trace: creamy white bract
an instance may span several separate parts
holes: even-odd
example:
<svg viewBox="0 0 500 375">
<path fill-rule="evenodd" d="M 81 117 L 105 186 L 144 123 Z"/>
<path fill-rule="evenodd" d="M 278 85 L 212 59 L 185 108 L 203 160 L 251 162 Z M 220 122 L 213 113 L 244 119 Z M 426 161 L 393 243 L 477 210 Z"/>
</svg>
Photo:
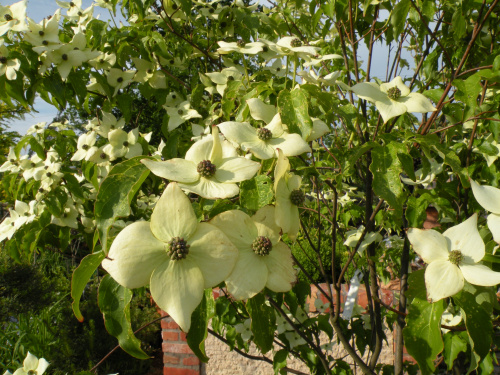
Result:
<svg viewBox="0 0 500 375">
<path fill-rule="evenodd" d="M 119 284 L 130 289 L 138 288 L 150 284 L 151 293 L 158 306 L 167 312 L 185 332 L 189 331 L 191 323 L 191 315 L 203 298 L 204 289 L 214 287 L 225 279 L 233 268 L 237 257 L 237 249 L 221 231 L 209 223 L 198 223 L 197 219 L 189 199 L 176 183 L 170 183 L 162 195 L 153 211 L 150 222 L 136 222 L 126 227 L 116 237 L 102 265 Z M 177 254 L 172 246 L 179 248 L 183 254 Z"/>
<path fill-rule="evenodd" d="M 385 123 L 390 119 L 408 112 L 424 113 L 437 110 L 430 101 L 423 95 L 419 93 L 411 93 L 409 88 L 403 83 L 402 78 L 398 76 L 389 82 L 379 85 L 373 82 L 364 82 L 358 83 L 350 88 L 359 98 L 364 99 L 375 104 Z"/>
<path fill-rule="evenodd" d="M 434 230 L 425 230 L 413 228 L 409 229 L 408 236 L 415 252 L 428 264 L 425 273 L 425 281 L 428 299 L 433 302 L 452 296 L 461 291 L 464 285 L 464 279 L 473 285 L 492 286 L 500 283 L 500 273 L 493 271 L 486 266 L 479 263 L 485 255 L 485 245 L 477 229 L 477 215 L 475 214 L 464 222 L 448 229 L 442 234 Z"/>
<path fill-rule="evenodd" d="M 296 279 L 291 253 L 287 245 L 279 241 L 279 228 L 275 223 L 274 206 L 264 206 L 252 217 L 241 211 L 232 210 L 221 213 L 209 222 L 226 234 L 239 251 L 238 259 L 232 272 L 225 280 L 229 292 L 237 299 L 244 299 L 251 298 L 266 287 L 276 292 L 285 292 L 290 290 Z M 266 251 L 257 255 L 259 248 L 263 243 Z"/>
<path fill-rule="evenodd" d="M 204 198 L 211 199 L 220 199 L 233 197 L 240 192 L 237 183 L 252 178 L 260 168 L 260 164 L 237 155 L 236 149 L 226 141 L 221 142 L 216 126 L 212 128 L 212 136 L 208 136 L 193 144 L 186 154 L 185 159 L 176 158 L 165 161 L 154 161 L 146 159 L 141 161 L 155 174 L 172 181 L 178 181 L 180 186 L 185 190 L 199 195 Z"/>
</svg>

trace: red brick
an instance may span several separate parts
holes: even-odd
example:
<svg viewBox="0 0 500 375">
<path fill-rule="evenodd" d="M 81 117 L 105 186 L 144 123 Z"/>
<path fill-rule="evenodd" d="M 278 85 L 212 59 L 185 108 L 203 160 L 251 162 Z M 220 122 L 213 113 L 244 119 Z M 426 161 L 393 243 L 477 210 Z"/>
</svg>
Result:
<svg viewBox="0 0 500 375">
<path fill-rule="evenodd" d="M 183 359 L 183 365 L 190 366 L 195 366 L 200 365 L 200 360 L 195 356 L 188 356 Z"/>
<path fill-rule="evenodd" d="M 176 343 L 164 342 L 162 345 L 162 349 L 164 353 L 168 354 L 169 353 L 180 353 L 193 354 L 193 353 L 187 344 L 181 343 Z"/>
<path fill-rule="evenodd" d="M 380 289 L 379 292 L 381 296 L 381 300 L 386 304 L 390 306 L 392 306 L 394 303 L 394 295 L 393 291 L 385 289 Z"/>
<path fill-rule="evenodd" d="M 162 339 L 165 341 L 178 341 L 179 339 L 179 333 L 174 331 L 162 331 Z"/>
<path fill-rule="evenodd" d="M 180 357 L 176 356 L 172 356 L 170 355 L 164 354 L 164 364 L 179 364 L 180 362 Z"/>
<path fill-rule="evenodd" d="M 163 319 L 161 322 L 161 328 L 164 329 L 179 329 L 179 328 L 178 324 L 173 321 L 169 321 L 168 317 L 167 319 Z"/>
<path fill-rule="evenodd" d="M 365 308 L 368 306 L 368 302 L 366 290 L 360 288 L 359 290 L 357 304 L 364 308 Z"/>
<path fill-rule="evenodd" d="M 172 368 L 164 367 L 164 375 L 200 375 L 200 370 L 187 369 L 183 368 L 176 368 L 170 367 Z"/>
<path fill-rule="evenodd" d="M 180 340 L 186 342 L 187 340 L 186 335 L 187 335 L 186 333 L 181 331 L 180 334 Z"/>
</svg>

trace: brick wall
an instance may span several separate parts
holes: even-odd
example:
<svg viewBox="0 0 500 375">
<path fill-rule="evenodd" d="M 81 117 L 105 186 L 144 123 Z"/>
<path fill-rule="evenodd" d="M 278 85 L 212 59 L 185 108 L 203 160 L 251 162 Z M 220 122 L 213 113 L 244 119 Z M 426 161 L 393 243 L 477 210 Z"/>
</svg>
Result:
<svg viewBox="0 0 500 375">
<path fill-rule="evenodd" d="M 206 369 L 190 349 L 186 341 L 186 337 L 177 324 L 169 316 L 161 321 L 163 345 L 164 361 L 164 375 L 202 375 L 206 373 Z M 399 292 L 392 289 L 398 289 L 388 286 L 380 290 L 380 296 L 382 301 L 387 305 L 393 305 L 398 301 L 394 294 Z M 325 297 L 312 285 L 311 288 L 311 297 L 309 301 L 310 312 L 315 311 L 314 302 L 316 298 L 320 298 L 326 303 Z M 365 309 L 367 305 L 367 295 L 363 285 L 361 285 L 359 291 L 357 299 L 357 303 Z M 344 302 L 348 287 L 343 284 L 341 301 Z M 413 359 L 405 351 L 404 360 L 413 361 Z M 214 291 L 214 296 L 216 299 L 219 295 L 219 291 Z M 169 314 L 162 312 L 163 317 Z M 327 285 L 322 285 L 323 289 Z M 211 366 L 209 362 L 206 366 Z"/>
<path fill-rule="evenodd" d="M 164 368 L 164 375 L 200 375 L 202 372 L 202 367 L 201 363 L 194 353 L 190 349 L 186 341 L 186 335 L 174 321 L 170 316 L 161 321 L 162 334 L 163 344 L 162 344 Z M 166 312 L 162 312 L 162 316 L 167 316 Z"/>
</svg>

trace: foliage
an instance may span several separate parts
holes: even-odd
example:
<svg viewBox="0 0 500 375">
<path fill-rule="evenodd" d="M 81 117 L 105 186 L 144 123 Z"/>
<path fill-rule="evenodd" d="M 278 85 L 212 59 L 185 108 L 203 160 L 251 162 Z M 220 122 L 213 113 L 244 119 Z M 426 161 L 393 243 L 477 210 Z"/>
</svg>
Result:
<svg viewBox="0 0 500 375">
<path fill-rule="evenodd" d="M 94 364 L 95 337 L 104 325 L 129 355 L 145 357 L 133 332 L 137 318 L 131 299 L 143 306 L 149 287 L 157 305 L 171 315 L 188 334 L 188 343 L 201 360 L 207 361 L 203 343 L 209 332 L 243 354 L 254 344 L 277 373 L 288 371 L 287 359 L 297 357 L 315 374 L 354 373 L 353 367 L 334 355 L 333 345 L 340 343 L 356 368 L 366 374 L 415 371 L 402 361 L 404 344 L 424 374 L 436 372 L 437 364 L 455 371 L 492 373 L 498 305 L 495 293 L 499 278 L 496 249 L 500 236 L 500 209 L 497 204 L 500 106 L 499 6 L 497 0 L 449 2 L 427 0 L 337 1 L 279 1 L 264 6 L 243 1 L 139 0 L 96 0 L 95 6 L 110 10 L 110 21 L 93 18 L 94 8 L 80 9 L 81 2 L 57 2 L 63 9 L 39 23 L 27 22 L 25 2 L 0 7 L 0 103 L 9 111 L 32 107 L 36 95 L 59 110 L 61 116 L 52 124 L 37 123 L 10 150 L 0 169 L 4 194 L 11 207 L 0 228 L 3 252 L 39 282 L 37 292 L 52 286 L 44 274 L 26 266 L 39 263 L 47 253 L 56 253 L 76 261 L 70 294 L 77 320 L 66 320 L 59 327 L 69 335 L 86 331 L 76 347 L 63 345 L 57 353 L 45 342 L 56 334 L 47 322 L 67 315 L 67 300 L 46 298 L 47 307 L 30 303 L 25 295 L 7 296 L 20 313 L 18 321 L 8 323 L 10 340 L 39 348 L 45 358 L 66 371 L 78 371 L 86 366 L 67 353 L 87 349 L 79 358 Z M 342 283 L 366 286 L 367 308 L 341 309 Z M 397 342 L 394 369 L 379 361 L 387 330 L 392 330 Z M 386 306 L 379 289 L 387 282 L 401 285 L 399 306 Z M 314 312 L 308 309 L 312 282 L 322 297 Z M 15 271 L 4 273 L 11 291 L 19 290 Z M 114 359 L 100 366 L 124 373 Z M 213 301 L 211 289 L 220 286 L 224 295 Z M 30 320 L 20 308 L 29 308 L 38 318 Z M 99 318 L 94 292 L 99 284 Z"/>
</svg>

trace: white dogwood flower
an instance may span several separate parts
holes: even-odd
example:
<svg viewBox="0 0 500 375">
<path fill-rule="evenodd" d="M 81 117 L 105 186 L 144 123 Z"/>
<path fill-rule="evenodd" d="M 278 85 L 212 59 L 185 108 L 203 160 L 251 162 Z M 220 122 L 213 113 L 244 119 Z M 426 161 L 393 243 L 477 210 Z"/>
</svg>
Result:
<svg viewBox="0 0 500 375">
<path fill-rule="evenodd" d="M 250 123 L 244 122 L 235 122 L 231 121 L 222 123 L 218 125 L 221 131 L 227 139 L 240 145 L 243 150 L 252 152 L 255 157 L 265 160 L 276 157 L 276 148 L 281 149 L 286 156 L 296 156 L 306 152 L 312 152 L 309 146 L 298 133 L 288 133 L 284 128 L 279 114 L 276 114 L 271 122 L 263 128 L 254 128 Z"/>
<path fill-rule="evenodd" d="M 285 243 L 279 241 L 280 237 L 280 230 L 275 221 L 275 208 L 271 206 L 265 206 L 257 211 L 255 215 L 251 217 L 242 211 L 236 210 L 226 211 L 214 217 L 210 222 L 224 232 L 231 241 L 239 250 L 239 256 L 232 273 L 225 280 L 229 292 L 237 299 L 247 299 L 254 296 L 266 287 L 274 292 L 286 292 L 291 289 L 296 277 L 290 249 Z"/>
<path fill-rule="evenodd" d="M 262 51 L 265 44 L 261 42 L 256 42 L 246 43 L 241 39 L 236 42 L 229 42 L 219 41 L 217 42 L 220 48 L 216 49 L 219 54 L 228 54 L 233 52 L 237 52 L 237 53 L 254 55 Z"/>
<path fill-rule="evenodd" d="M 72 155 L 71 161 L 80 161 L 84 159 L 89 160 L 97 150 L 97 148 L 95 145 L 97 135 L 95 131 L 90 132 L 82 134 L 78 139 L 77 146 L 77 150 L 73 156 Z"/>
<path fill-rule="evenodd" d="M 426 230 L 410 228 L 408 232 L 408 238 L 415 252 L 428 264 L 425 271 L 425 281 L 428 300 L 434 302 L 444 298 L 452 296 L 461 291 L 464 285 L 464 279 L 473 285 L 488 286 L 493 286 L 500 283 L 500 272 L 495 272 L 486 266 L 479 263 L 485 255 L 485 245 L 477 229 L 477 213 L 464 222 L 448 229 L 442 234 L 432 229 Z"/>
<path fill-rule="evenodd" d="M 3 41 L 0 37 L 0 76 L 6 75 L 7 80 L 15 80 L 17 77 L 17 72 L 20 68 L 20 61 L 17 59 L 9 59 L 8 56 L 9 52 L 7 48 L 3 43 Z"/>
<path fill-rule="evenodd" d="M 403 83 L 402 78 L 398 76 L 391 81 L 380 85 L 374 82 L 360 82 L 350 88 L 359 98 L 366 100 L 375 104 L 385 123 L 390 119 L 408 112 L 426 113 L 436 110 L 428 98 L 419 93 L 411 93 L 409 88 Z"/>
<path fill-rule="evenodd" d="M 31 375 L 33 374 L 40 375 L 44 374 L 50 363 L 43 358 L 39 359 L 28 351 L 28 353 L 23 363 L 23 367 L 16 370 L 13 375 Z"/>
<path fill-rule="evenodd" d="M 9 30 L 21 32 L 27 30 L 26 21 L 26 12 L 27 0 L 23 0 L 8 6 L 0 5 L 0 36 L 5 35 Z"/>
<path fill-rule="evenodd" d="M 237 155 L 236 149 L 227 141 L 221 142 L 217 127 L 212 127 L 212 136 L 207 136 L 192 145 L 186 154 L 185 159 L 176 158 L 165 161 L 155 161 L 144 159 L 140 161 L 147 166 L 154 174 L 172 181 L 178 181 L 180 187 L 187 191 L 197 194 L 206 199 L 221 199 L 233 197 L 239 193 L 239 188 L 236 183 L 252 178 L 260 168 L 260 164 Z"/>
<path fill-rule="evenodd" d="M 491 212 L 487 219 L 488 227 L 492 234 L 495 242 L 500 243 L 500 189 L 490 186 L 484 185 L 480 185 L 473 180 L 471 180 L 471 186 L 473 194 L 478 203 L 487 211 Z"/>
<path fill-rule="evenodd" d="M 362 255 L 363 251 L 371 244 L 374 242 L 380 242 L 383 238 L 381 234 L 377 232 L 367 232 L 357 251 L 359 255 Z M 359 240 L 365 228 L 364 226 L 361 226 L 357 229 L 348 231 L 346 234 L 346 240 L 343 244 L 349 247 L 354 248 Z"/>
<path fill-rule="evenodd" d="M 188 120 L 194 118 L 201 118 L 202 116 L 195 110 L 191 108 L 189 101 L 185 101 L 174 107 L 170 107 L 164 106 L 169 116 L 168 127 L 168 131 L 171 131 L 175 129 L 183 123 Z"/>
<path fill-rule="evenodd" d="M 107 76 L 107 81 L 109 85 L 115 88 L 114 97 L 118 92 L 119 90 L 125 88 L 132 80 L 135 74 L 135 71 L 129 70 L 122 71 L 121 69 L 115 68 L 111 68 Z"/>
<path fill-rule="evenodd" d="M 125 157 L 127 159 L 140 155 L 142 152 L 142 145 L 138 142 L 139 132 L 137 127 L 128 133 L 121 129 L 116 129 L 109 132 L 108 137 L 110 143 L 103 148 L 104 153 L 110 156 L 110 160 L 112 161 L 121 157 Z"/>
<path fill-rule="evenodd" d="M 176 183 L 170 183 L 157 203 L 151 217 L 151 222 L 139 221 L 128 226 L 120 232 L 113 242 L 108 254 L 102 265 L 118 283 L 130 289 L 138 288 L 150 284 L 151 293 L 158 306 L 168 313 L 185 332 L 189 331 L 191 323 L 191 315 L 202 299 L 204 290 L 215 286 L 222 282 L 232 270 L 237 256 L 237 250 L 227 237 L 216 227 L 208 223 L 199 223 L 190 201 Z"/>
</svg>

